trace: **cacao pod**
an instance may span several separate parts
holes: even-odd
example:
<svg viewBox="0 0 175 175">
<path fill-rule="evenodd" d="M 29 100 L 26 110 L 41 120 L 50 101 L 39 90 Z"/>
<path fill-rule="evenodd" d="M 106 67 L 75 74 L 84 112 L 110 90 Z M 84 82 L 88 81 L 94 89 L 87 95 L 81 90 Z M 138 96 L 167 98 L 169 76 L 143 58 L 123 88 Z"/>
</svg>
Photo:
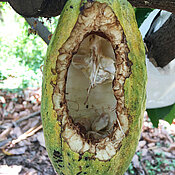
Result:
<svg viewBox="0 0 175 175">
<path fill-rule="evenodd" d="M 51 161 L 57 173 L 66 175 L 93 174 L 105 175 L 122 174 L 126 171 L 135 152 L 141 132 L 143 114 L 145 109 L 146 87 L 146 77 L 145 54 L 143 42 L 136 23 L 134 11 L 131 5 L 125 0 L 98 0 L 94 1 L 74 0 L 69 0 L 64 7 L 54 34 L 48 47 L 46 60 L 44 64 L 42 92 L 42 120 L 46 146 Z"/>
</svg>

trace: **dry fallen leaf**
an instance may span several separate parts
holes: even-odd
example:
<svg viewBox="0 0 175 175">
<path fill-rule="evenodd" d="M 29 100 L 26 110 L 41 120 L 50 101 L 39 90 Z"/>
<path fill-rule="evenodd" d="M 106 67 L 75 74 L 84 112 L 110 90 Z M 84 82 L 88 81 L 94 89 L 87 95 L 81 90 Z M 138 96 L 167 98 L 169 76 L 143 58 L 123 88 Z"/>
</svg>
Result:
<svg viewBox="0 0 175 175">
<path fill-rule="evenodd" d="M 142 149 L 141 152 L 143 157 L 145 157 L 148 153 L 148 149 Z"/>
<path fill-rule="evenodd" d="M 173 152 L 171 151 L 175 150 L 175 143 L 171 143 L 173 144 L 170 144 L 169 148 L 163 148 L 164 151 L 169 152 Z"/>
<path fill-rule="evenodd" d="M 0 174 L 5 175 L 19 175 L 20 171 L 22 170 L 22 166 L 13 165 L 13 166 L 4 165 L 0 165 Z"/>
<path fill-rule="evenodd" d="M 139 157 L 135 154 L 132 160 L 133 166 L 138 169 L 140 168 L 140 166 Z"/>
<path fill-rule="evenodd" d="M 37 139 L 39 142 L 41 146 L 45 147 L 45 143 L 43 131 L 42 132 L 38 132 L 37 135 Z"/>
<path fill-rule="evenodd" d="M 146 141 L 144 140 L 140 141 L 139 142 L 139 147 L 142 148 L 146 145 Z"/>
<path fill-rule="evenodd" d="M 155 143 L 149 143 L 148 146 L 150 148 L 155 147 Z"/>
<path fill-rule="evenodd" d="M 148 141 L 150 143 L 155 143 L 159 141 L 158 139 L 153 139 L 149 137 L 146 133 L 142 133 L 142 138 L 143 136 L 144 140 Z"/>
<path fill-rule="evenodd" d="M 27 149 L 27 146 L 22 146 L 24 147 L 17 147 L 19 148 L 14 147 L 14 148 L 7 149 L 4 151 L 3 152 L 7 155 L 20 155 L 24 154 Z"/>
<path fill-rule="evenodd" d="M 25 111 L 21 111 L 19 114 L 19 117 L 23 117 L 29 115 L 30 113 L 30 112 L 27 108 Z"/>
<path fill-rule="evenodd" d="M 9 127 L 10 128 L 5 129 L 0 135 L 0 141 L 5 140 L 11 131 L 13 129 Z"/>
<path fill-rule="evenodd" d="M 7 112 L 13 113 L 14 111 L 15 110 L 13 101 L 9 101 L 11 102 L 8 104 L 7 110 L 6 108 Z"/>
<path fill-rule="evenodd" d="M 19 111 L 24 110 L 24 106 L 21 104 L 15 104 L 15 111 L 17 112 L 21 112 Z"/>
</svg>

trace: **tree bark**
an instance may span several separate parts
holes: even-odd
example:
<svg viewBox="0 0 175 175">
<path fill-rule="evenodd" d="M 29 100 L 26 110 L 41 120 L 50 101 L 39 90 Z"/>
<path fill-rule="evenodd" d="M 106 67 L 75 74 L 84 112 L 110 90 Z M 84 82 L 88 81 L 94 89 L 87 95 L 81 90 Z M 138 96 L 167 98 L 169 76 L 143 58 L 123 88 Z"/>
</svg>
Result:
<svg viewBox="0 0 175 175">
<path fill-rule="evenodd" d="M 25 18 L 28 23 L 31 27 L 31 28 L 35 30 L 39 36 L 43 39 L 46 44 L 48 45 L 50 41 L 48 37 L 50 37 L 48 36 L 52 34 L 51 33 L 46 26 L 43 25 L 38 19 L 34 18 Z"/>
<path fill-rule="evenodd" d="M 21 15 L 25 17 L 40 17 L 38 16 L 45 17 L 49 17 L 58 16 L 61 12 L 67 0 L 0 0 L 2 2 L 6 2 L 8 1 L 15 11 Z M 175 0 L 128 0 L 132 5 L 136 7 L 153 8 L 161 9 L 175 13 Z"/>
<path fill-rule="evenodd" d="M 133 6 L 143 8 L 147 8 L 160 9 L 172 12 L 173 13 L 175 13 L 175 0 L 128 0 Z"/>
<path fill-rule="evenodd" d="M 24 17 L 36 17 L 34 18 L 41 17 L 51 17 L 58 16 L 61 12 L 67 0 L 10 0 L 8 1 L 13 9 L 19 14 Z"/>
<path fill-rule="evenodd" d="M 174 14 L 170 16 L 170 17 L 159 30 L 155 32 L 145 36 L 144 41 L 146 44 L 148 49 L 148 53 L 147 53 L 150 60 L 154 60 L 155 66 L 162 67 L 164 67 L 165 66 L 175 58 L 175 20 L 175 16 Z"/>
</svg>

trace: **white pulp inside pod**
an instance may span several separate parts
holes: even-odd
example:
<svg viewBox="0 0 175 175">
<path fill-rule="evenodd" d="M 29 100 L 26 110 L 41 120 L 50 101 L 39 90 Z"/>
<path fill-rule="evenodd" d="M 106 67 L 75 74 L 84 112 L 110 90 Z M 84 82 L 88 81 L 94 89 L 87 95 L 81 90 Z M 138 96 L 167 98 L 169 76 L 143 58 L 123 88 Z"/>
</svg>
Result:
<svg viewBox="0 0 175 175">
<path fill-rule="evenodd" d="M 108 40 L 94 34 L 88 35 L 88 37 L 84 39 L 79 48 L 77 53 L 73 56 L 71 64 L 69 68 L 67 80 L 66 98 L 69 110 L 69 114 L 73 119 L 75 123 L 79 123 L 84 126 L 86 130 L 88 135 L 92 135 L 96 138 L 103 137 L 107 135 L 117 117 L 115 111 L 116 101 L 112 87 L 112 82 L 114 78 L 115 74 L 115 57 L 113 49 L 109 41 Z"/>
</svg>

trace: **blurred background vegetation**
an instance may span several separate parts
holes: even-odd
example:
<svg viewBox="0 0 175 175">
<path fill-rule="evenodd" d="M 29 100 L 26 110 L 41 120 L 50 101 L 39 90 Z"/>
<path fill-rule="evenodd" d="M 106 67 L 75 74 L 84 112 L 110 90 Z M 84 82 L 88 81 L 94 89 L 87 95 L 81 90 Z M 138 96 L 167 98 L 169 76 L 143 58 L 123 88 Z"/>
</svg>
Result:
<svg viewBox="0 0 175 175">
<path fill-rule="evenodd" d="M 41 82 L 42 74 L 40 67 L 42 67 L 47 48 L 47 46 L 43 40 L 37 35 L 31 34 L 28 33 L 29 25 L 23 17 L 19 15 L 6 3 L 0 3 L 0 46 L 1 44 L 0 51 L 0 88 L 10 88 L 8 89 L 24 88 L 34 86 L 34 87 L 41 86 Z M 57 22 L 57 18 L 52 18 L 48 19 L 38 19 L 43 22 L 45 26 L 47 26 L 51 33 L 53 32 Z"/>
</svg>

